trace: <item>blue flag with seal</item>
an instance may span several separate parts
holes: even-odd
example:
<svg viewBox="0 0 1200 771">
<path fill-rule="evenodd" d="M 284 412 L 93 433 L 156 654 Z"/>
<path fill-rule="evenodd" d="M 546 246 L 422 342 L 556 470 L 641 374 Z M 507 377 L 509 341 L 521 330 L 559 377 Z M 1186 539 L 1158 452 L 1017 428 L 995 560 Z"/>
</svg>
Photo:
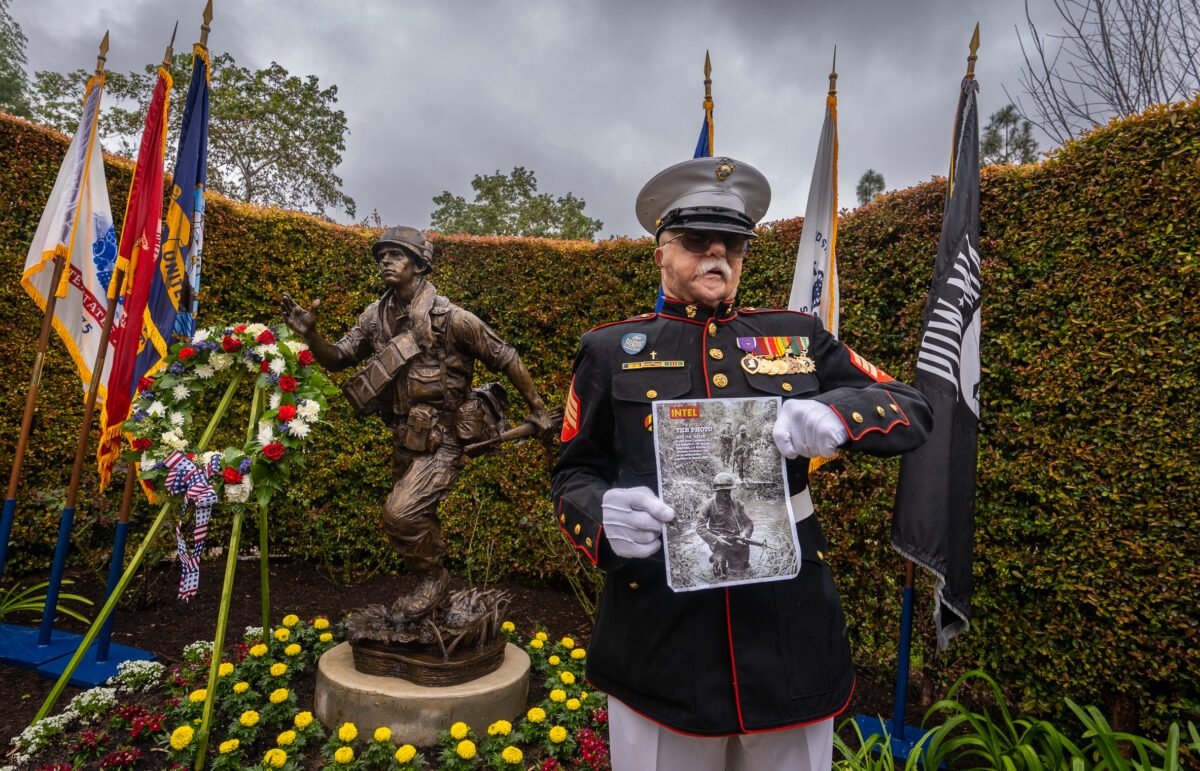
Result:
<svg viewBox="0 0 1200 771">
<path fill-rule="evenodd" d="M 150 291 L 143 328 L 144 337 L 132 381 L 135 386 L 141 376 L 151 374 L 160 367 L 174 337 L 190 338 L 194 332 L 200 276 L 203 238 L 204 192 L 206 180 L 210 58 L 205 46 L 196 43 L 193 52 L 192 74 L 185 105 L 159 266 Z"/>
</svg>

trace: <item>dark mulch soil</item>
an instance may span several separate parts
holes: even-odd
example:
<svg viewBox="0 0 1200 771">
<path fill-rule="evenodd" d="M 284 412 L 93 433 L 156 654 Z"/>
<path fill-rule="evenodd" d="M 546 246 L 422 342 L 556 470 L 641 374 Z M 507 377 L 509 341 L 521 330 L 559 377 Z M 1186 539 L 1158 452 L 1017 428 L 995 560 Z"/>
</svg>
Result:
<svg viewBox="0 0 1200 771">
<path fill-rule="evenodd" d="M 149 601 L 144 609 L 117 609 L 112 641 L 154 652 L 168 668 L 180 663 L 183 647 L 197 640 L 213 640 L 224 574 L 224 561 L 204 562 L 198 595 L 188 604 L 175 600 L 177 573 L 173 568 L 161 567 L 147 594 Z M 334 581 L 317 566 L 289 559 L 272 560 L 269 585 L 272 624 L 277 624 L 284 614 L 294 613 L 306 620 L 322 614 L 333 619 L 367 603 L 389 603 L 416 583 L 411 575 L 377 575 L 359 583 L 347 584 Z M 504 583 L 494 586 L 509 591 L 512 597 L 507 618 L 515 623 L 521 636 L 528 636 L 535 627 L 545 628 L 552 638 L 570 636 L 586 647 L 590 639 L 590 620 L 569 590 Z M 10 737 L 16 736 L 29 724 L 54 684 L 30 670 L 0 664 L 0 766 Z M 238 563 L 227 640 L 239 641 L 245 627 L 261 625 L 259 562 L 244 560 Z M 893 711 L 893 675 L 859 667 L 854 695 L 844 715 L 863 714 L 891 716 Z M 89 572 L 69 576 L 77 581 L 70 591 L 89 597 L 97 604 L 84 614 L 91 616 L 102 606 L 104 586 Z M 55 629 L 82 634 L 87 629 L 79 622 L 63 617 L 57 620 Z M 908 723 L 917 726 L 921 718 L 920 707 L 910 697 Z M 38 616 L 7 618 L 7 622 L 37 626 Z M 60 709 L 80 690 L 68 687 L 57 704 Z M 311 694 L 300 694 L 304 708 L 311 708 Z M 454 589 L 464 584 L 457 578 Z"/>
</svg>

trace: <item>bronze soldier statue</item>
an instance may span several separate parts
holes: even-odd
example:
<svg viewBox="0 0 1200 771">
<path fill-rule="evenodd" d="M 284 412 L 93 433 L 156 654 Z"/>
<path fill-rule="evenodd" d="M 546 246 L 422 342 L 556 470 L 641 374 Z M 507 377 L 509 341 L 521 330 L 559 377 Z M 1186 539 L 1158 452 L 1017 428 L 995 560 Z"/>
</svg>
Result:
<svg viewBox="0 0 1200 771">
<path fill-rule="evenodd" d="M 357 414 L 379 414 L 393 431 L 392 490 L 385 504 L 382 521 L 391 546 L 405 558 L 407 566 L 423 575 L 417 589 L 397 606 L 411 620 L 434 609 L 446 597 L 449 574 L 443 564 L 446 550 L 437 515 L 438 507 L 455 485 L 467 445 L 495 438 L 503 427 L 508 401 L 499 383 L 472 389 L 475 361 L 505 375 L 531 408 L 526 420 L 544 433 L 554 424 L 517 352 L 472 313 L 450 302 L 425 278 L 432 268 L 432 245 L 422 232 L 410 227 L 392 227 L 372 247 L 386 291 L 361 314 L 356 324 L 334 344 L 317 331 L 317 299 L 307 311 L 285 294 L 281 305 L 286 324 L 308 344 L 317 363 L 333 372 L 369 360 L 343 388 Z"/>
</svg>

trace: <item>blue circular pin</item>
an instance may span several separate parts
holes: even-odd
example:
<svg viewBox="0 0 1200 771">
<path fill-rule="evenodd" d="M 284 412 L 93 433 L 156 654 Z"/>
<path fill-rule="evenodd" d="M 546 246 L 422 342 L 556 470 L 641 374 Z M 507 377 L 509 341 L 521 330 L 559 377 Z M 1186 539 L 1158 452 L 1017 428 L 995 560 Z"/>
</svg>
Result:
<svg viewBox="0 0 1200 771">
<path fill-rule="evenodd" d="M 627 333 L 622 339 L 621 346 L 624 351 L 629 354 L 638 354 L 644 347 L 647 340 L 646 334 L 633 332 L 635 333 Z"/>
</svg>

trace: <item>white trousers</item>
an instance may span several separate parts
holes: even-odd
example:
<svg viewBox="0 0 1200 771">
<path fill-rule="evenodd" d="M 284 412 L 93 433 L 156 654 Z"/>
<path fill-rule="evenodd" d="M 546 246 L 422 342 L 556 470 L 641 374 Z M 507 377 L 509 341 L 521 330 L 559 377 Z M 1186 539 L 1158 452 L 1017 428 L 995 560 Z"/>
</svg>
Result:
<svg viewBox="0 0 1200 771">
<path fill-rule="evenodd" d="M 832 766 L 834 718 L 788 729 L 723 737 L 700 737 L 677 733 L 639 714 L 611 696 L 608 700 L 610 748 L 613 771 L 829 771 Z"/>
</svg>

